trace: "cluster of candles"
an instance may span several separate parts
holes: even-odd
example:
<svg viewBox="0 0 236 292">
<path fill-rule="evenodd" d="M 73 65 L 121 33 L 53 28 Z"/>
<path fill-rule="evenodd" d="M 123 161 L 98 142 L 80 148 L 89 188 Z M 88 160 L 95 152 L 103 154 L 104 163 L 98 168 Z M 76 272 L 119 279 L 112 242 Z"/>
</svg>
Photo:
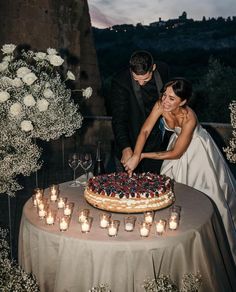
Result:
<svg viewBox="0 0 236 292">
<path fill-rule="evenodd" d="M 140 236 L 143 237 L 148 237 L 150 232 L 151 227 L 153 223 L 155 224 L 156 233 L 161 236 L 165 231 L 168 223 L 168 228 L 171 230 L 175 230 L 178 228 L 179 224 L 181 208 L 180 206 L 175 205 L 170 208 L 169 220 L 162 219 L 158 219 L 160 220 L 154 222 L 154 216 L 154 212 L 152 211 L 148 211 L 144 213 L 144 219 L 142 223 L 141 221 L 139 232 L 140 230 Z"/>
<path fill-rule="evenodd" d="M 55 223 L 57 216 L 57 210 L 55 210 L 55 206 L 56 206 L 59 211 L 60 211 L 60 215 L 58 216 L 59 222 L 59 227 L 61 231 L 66 231 L 69 227 L 70 219 L 73 211 L 74 203 L 70 202 L 68 202 L 66 197 L 60 197 L 59 194 L 59 186 L 57 185 L 52 185 L 49 189 L 49 196 L 47 199 L 44 195 L 44 190 L 39 188 L 35 188 L 32 198 L 34 207 L 38 208 L 37 209 L 38 215 L 40 219 L 45 219 L 45 223 L 48 225 L 52 225 Z M 50 202 L 56 204 L 53 209 L 52 207 L 51 209 L 50 203 Z"/>
<path fill-rule="evenodd" d="M 59 196 L 60 193 L 58 185 L 52 185 L 49 189 L 49 198 L 44 198 L 44 190 L 36 188 L 32 197 L 34 206 L 37 207 L 38 215 L 40 219 L 45 219 L 46 225 L 53 225 L 58 217 L 60 231 L 66 231 L 69 227 L 70 220 L 74 209 L 74 203 L 68 201 L 66 197 Z M 139 224 L 139 233 L 141 237 L 148 237 L 152 226 L 154 225 L 157 235 L 162 235 L 166 231 L 167 227 L 171 230 L 176 230 L 179 226 L 181 207 L 176 205 L 169 208 L 169 216 L 168 220 L 162 219 L 154 221 L 154 212 L 150 211 L 144 212 L 143 220 Z M 99 227 L 107 230 L 107 234 L 112 237 L 117 236 L 120 225 L 120 220 L 114 220 L 109 213 L 102 212 L 99 216 Z M 90 209 L 83 209 L 78 211 L 78 220 L 80 224 L 82 233 L 88 233 L 91 229 L 93 219 L 90 215 Z M 131 232 L 134 230 L 137 217 L 132 215 L 128 215 L 124 217 L 124 231 Z M 55 204 L 54 209 L 50 208 L 50 202 Z M 60 213 L 59 217 L 56 213 Z M 55 206 L 57 207 L 55 211 Z"/>
</svg>

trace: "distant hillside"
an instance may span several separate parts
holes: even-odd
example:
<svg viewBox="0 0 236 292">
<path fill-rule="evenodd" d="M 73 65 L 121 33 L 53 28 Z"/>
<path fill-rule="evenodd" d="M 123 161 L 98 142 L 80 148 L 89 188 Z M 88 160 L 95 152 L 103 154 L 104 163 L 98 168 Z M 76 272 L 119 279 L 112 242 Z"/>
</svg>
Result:
<svg viewBox="0 0 236 292">
<path fill-rule="evenodd" d="M 99 29 L 93 28 L 94 37 L 102 76 L 106 78 L 113 72 L 126 65 L 130 55 L 135 49 L 146 49 L 151 51 L 155 57 L 167 62 L 173 69 L 177 73 L 181 73 L 182 66 L 188 66 L 192 67 L 194 64 L 202 67 L 206 66 L 210 55 L 214 56 L 222 61 L 227 65 L 236 67 L 236 18 L 226 20 L 222 18 L 205 21 L 182 20 L 178 19 L 165 22 L 161 21 L 148 26 L 143 26 L 139 24 L 135 26 L 131 25 L 118 25 L 108 29 Z"/>
<path fill-rule="evenodd" d="M 138 25 L 118 25 L 111 28 L 103 29 L 93 28 L 93 31 L 99 66 L 103 84 L 102 93 L 107 101 L 108 113 L 110 113 L 109 106 L 109 98 L 110 82 L 113 75 L 127 65 L 131 54 L 134 50 L 141 49 L 149 50 L 153 54 L 154 58 L 164 61 L 169 64 L 172 76 L 183 76 L 189 78 L 197 89 L 201 91 L 200 95 L 205 99 L 206 107 L 202 119 L 206 121 L 220 121 L 225 122 L 229 121 L 229 114 L 227 111 L 224 117 L 220 116 L 210 116 L 208 109 L 213 106 L 213 103 L 217 104 L 217 101 L 212 100 L 209 102 L 207 95 L 208 94 L 205 84 L 204 76 L 207 78 L 214 78 L 208 76 L 209 64 L 209 59 L 215 59 L 225 66 L 231 68 L 231 74 L 229 78 L 226 74 L 222 74 L 226 80 L 224 84 L 228 90 L 227 98 L 221 95 L 218 97 L 225 100 L 225 104 L 221 105 L 227 108 L 229 99 L 236 99 L 235 92 L 232 87 L 232 78 L 236 77 L 236 17 L 226 19 L 221 18 L 199 21 L 195 21 L 187 19 L 177 19 L 164 22 L 160 21 L 147 26 Z M 228 69 L 219 68 L 214 76 L 215 80 L 221 77 L 215 77 L 225 71 L 229 73 Z M 213 88 L 214 92 L 214 80 L 211 80 Z M 218 89 L 224 92 L 222 87 Z M 219 82 L 217 86 L 221 86 Z"/>
</svg>

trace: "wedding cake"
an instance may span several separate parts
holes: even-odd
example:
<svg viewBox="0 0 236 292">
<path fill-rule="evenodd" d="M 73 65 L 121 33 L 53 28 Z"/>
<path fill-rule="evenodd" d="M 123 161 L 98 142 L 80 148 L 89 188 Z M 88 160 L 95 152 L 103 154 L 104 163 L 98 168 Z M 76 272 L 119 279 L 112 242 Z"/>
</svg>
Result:
<svg viewBox="0 0 236 292">
<path fill-rule="evenodd" d="M 120 172 L 118 173 L 104 174 L 90 178 L 84 193 L 85 199 L 93 206 L 100 209 L 113 212 L 130 213 L 137 213 L 146 211 L 162 209 L 170 205 L 174 202 L 175 198 L 173 190 L 173 181 L 168 177 L 151 173 L 134 174 L 130 178 L 126 172 Z"/>
</svg>

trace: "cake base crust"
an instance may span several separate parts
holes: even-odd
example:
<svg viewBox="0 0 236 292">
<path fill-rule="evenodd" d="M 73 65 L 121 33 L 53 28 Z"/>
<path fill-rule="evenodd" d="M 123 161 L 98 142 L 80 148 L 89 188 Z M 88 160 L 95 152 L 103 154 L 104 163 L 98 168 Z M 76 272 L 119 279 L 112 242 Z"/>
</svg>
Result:
<svg viewBox="0 0 236 292">
<path fill-rule="evenodd" d="M 94 193 L 86 189 L 84 193 L 85 198 L 89 204 L 99 209 L 112 212 L 121 213 L 139 213 L 149 211 L 154 211 L 162 209 L 168 207 L 173 204 L 175 199 L 172 192 L 167 193 L 160 198 L 152 198 L 148 199 L 144 198 L 140 198 L 132 199 L 134 198 L 126 199 L 121 199 L 114 197 L 107 197 L 106 195 L 102 195 Z"/>
</svg>

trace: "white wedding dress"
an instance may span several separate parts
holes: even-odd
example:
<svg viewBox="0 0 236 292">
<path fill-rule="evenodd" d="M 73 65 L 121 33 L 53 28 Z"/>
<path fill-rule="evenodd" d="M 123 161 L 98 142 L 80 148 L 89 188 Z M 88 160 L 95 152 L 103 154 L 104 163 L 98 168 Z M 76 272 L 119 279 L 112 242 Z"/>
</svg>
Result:
<svg viewBox="0 0 236 292">
<path fill-rule="evenodd" d="M 236 265 L 236 180 L 230 170 L 222 154 L 208 132 L 199 124 L 195 128 L 192 140 L 188 148 L 180 159 L 172 160 L 165 160 L 162 165 L 161 174 L 164 174 L 172 178 L 177 182 L 185 184 L 194 188 L 208 195 L 215 203 L 218 209 L 222 219 L 228 239 L 232 255 Z M 174 132 L 171 137 L 167 149 L 172 149 L 177 138 L 181 131 L 181 127 L 177 127 L 174 129 L 170 129 L 164 121 L 166 129 Z"/>
</svg>

